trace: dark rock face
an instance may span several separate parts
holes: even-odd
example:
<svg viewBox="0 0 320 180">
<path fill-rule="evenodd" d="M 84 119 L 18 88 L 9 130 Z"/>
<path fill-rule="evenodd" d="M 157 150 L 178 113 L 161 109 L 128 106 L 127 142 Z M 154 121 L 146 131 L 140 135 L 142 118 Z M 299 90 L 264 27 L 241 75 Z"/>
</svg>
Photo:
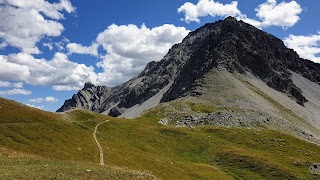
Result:
<svg viewBox="0 0 320 180">
<path fill-rule="evenodd" d="M 291 76 L 290 70 L 298 73 L 310 80 L 317 83 L 320 83 L 320 65 L 304 59 L 301 59 L 292 49 L 288 49 L 281 40 L 250 25 L 229 16 L 226 20 L 209 23 L 198 29 L 192 32 L 179 44 L 174 45 L 169 51 L 167 55 L 159 62 L 150 62 L 142 72 L 138 76 L 119 86 L 112 88 L 101 86 L 95 86 L 90 83 L 86 83 L 85 87 L 64 104 L 58 111 L 65 111 L 72 108 L 79 107 L 102 113 L 103 112 L 113 116 L 117 116 L 121 114 L 127 109 L 137 104 L 141 104 L 156 94 L 168 84 L 173 83 L 170 88 L 162 97 L 161 102 L 170 101 L 187 95 L 196 96 L 201 96 L 201 93 L 196 91 L 196 87 L 201 85 L 198 80 L 205 74 L 213 68 L 221 68 L 226 69 L 230 72 L 243 74 L 249 72 L 259 78 L 271 87 L 286 94 L 296 100 L 301 105 L 308 100 L 302 94 L 300 89 L 294 85 Z"/>
<path fill-rule="evenodd" d="M 95 85 L 90 82 L 86 82 L 84 86 L 83 90 L 91 89 L 95 87 Z"/>
<path fill-rule="evenodd" d="M 114 117 L 120 116 L 121 115 L 121 111 L 120 113 L 117 107 L 115 107 L 111 109 L 108 115 Z"/>
<path fill-rule="evenodd" d="M 57 112 L 61 112 L 66 111 L 70 109 L 77 108 L 82 108 L 87 109 L 93 111 L 99 112 L 102 104 L 105 100 L 110 94 L 112 89 L 104 86 L 94 86 L 92 83 L 88 82 L 84 84 L 84 88 L 77 93 L 78 94 L 73 95 L 71 99 L 65 101 L 64 105 L 59 109 L 58 108 Z"/>
<path fill-rule="evenodd" d="M 197 38 L 200 40 L 193 43 L 199 44 L 193 51 L 181 72 L 168 92 L 167 92 L 162 100 L 163 102 L 173 100 L 179 97 L 187 95 L 198 95 L 197 92 L 192 92 L 194 88 L 196 80 L 199 79 L 213 67 L 224 68 L 231 72 L 244 73 L 247 71 L 258 77 L 269 86 L 277 90 L 287 94 L 296 100 L 298 104 L 302 104 L 308 100 L 302 94 L 300 89 L 294 85 L 291 76 L 290 70 L 294 71 L 301 74 L 305 77 L 317 83 L 320 83 L 319 75 L 320 65 L 301 58 L 292 50 L 287 48 L 281 40 L 254 27 L 241 21 L 237 21 L 235 18 L 229 17 L 225 20 L 207 24 L 189 35 L 196 35 L 198 31 L 203 31 L 205 38 Z"/>
</svg>

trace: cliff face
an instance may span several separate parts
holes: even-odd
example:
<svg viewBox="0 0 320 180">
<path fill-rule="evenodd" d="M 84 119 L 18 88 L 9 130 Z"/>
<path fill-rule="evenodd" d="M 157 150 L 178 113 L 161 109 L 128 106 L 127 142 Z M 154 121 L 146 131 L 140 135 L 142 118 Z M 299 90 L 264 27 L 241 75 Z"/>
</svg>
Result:
<svg viewBox="0 0 320 180">
<path fill-rule="evenodd" d="M 302 94 L 301 90 L 293 83 L 292 78 L 291 71 L 295 72 L 316 83 L 320 83 L 320 65 L 301 58 L 292 50 L 287 48 L 281 40 L 250 25 L 229 16 L 226 20 L 209 23 L 198 29 L 192 32 L 179 44 L 174 45 L 169 51 L 167 55 L 159 62 L 150 62 L 142 72 L 138 76 L 119 86 L 112 88 L 101 86 L 95 86 L 89 83 L 80 91 L 64 104 L 58 111 L 60 112 L 75 108 L 83 108 L 102 113 L 114 116 L 118 116 L 124 113 L 129 109 L 133 107 L 145 107 L 147 101 L 149 108 L 154 106 L 161 102 L 165 102 L 186 96 L 202 96 L 201 92 L 197 91 L 198 87 L 203 86 L 199 80 L 213 68 L 224 69 L 232 73 L 246 74 L 248 72 L 260 79 L 270 87 L 286 94 L 302 106 L 308 101 Z"/>
<path fill-rule="evenodd" d="M 292 50 L 287 48 L 281 40 L 254 27 L 241 21 L 239 22 L 235 19 L 230 17 L 222 21 L 208 24 L 192 33 L 188 36 L 197 36 L 198 31 L 204 32 L 204 38 L 197 42 L 198 46 L 192 53 L 190 57 L 185 64 L 175 81 L 170 90 L 164 95 L 163 102 L 173 100 L 179 97 L 187 95 L 202 95 L 198 92 L 192 91 L 200 84 L 195 84 L 196 80 L 201 78 L 205 74 L 214 67 L 226 69 L 230 72 L 243 74 L 249 72 L 261 79 L 269 86 L 277 90 L 285 93 L 289 96 L 295 99 L 298 104 L 303 105 L 307 100 L 302 94 L 300 89 L 292 82 L 290 70 L 296 72 L 317 83 L 320 82 L 320 77 L 318 73 L 320 69 L 320 65 L 301 58 Z"/>
<path fill-rule="evenodd" d="M 100 109 L 102 104 L 110 94 L 112 89 L 105 86 L 94 86 L 92 83 L 88 82 L 84 85 L 84 88 L 78 92 L 79 93 L 73 95 L 71 99 L 65 101 L 64 105 L 59 109 L 58 108 L 57 112 L 61 112 L 69 110 L 75 108 L 80 108 L 87 109 L 93 111 L 99 112 Z"/>
</svg>

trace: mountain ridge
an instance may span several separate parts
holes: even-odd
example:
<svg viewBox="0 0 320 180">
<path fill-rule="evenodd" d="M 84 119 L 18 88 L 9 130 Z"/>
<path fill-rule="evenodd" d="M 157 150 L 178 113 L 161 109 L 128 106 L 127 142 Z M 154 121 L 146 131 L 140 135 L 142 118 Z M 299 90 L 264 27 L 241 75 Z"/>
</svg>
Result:
<svg viewBox="0 0 320 180">
<path fill-rule="evenodd" d="M 212 23 L 208 23 L 196 30 L 192 32 L 180 43 L 173 46 L 164 57 L 161 61 L 148 63 L 145 69 L 136 77 L 121 85 L 111 88 L 103 86 L 91 86 L 80 91 L 64 104 L 58 111 L 59 112 L 78 107 L 88 109 L 97 112 L 117 116 L 121 115 L 128 109 L 136 105 L 140 105 L 158 93 L 169 84 L 172 83 L 169 89 L 163 95 L 160 101 L 154 103 L 167 102 L 185 96 L 202 96 L 199 92 L 194 91 L 199 84 L 194 83 L 203 77 L 203 75 L 213 68 L 227 69 L 230 72 L 243 74 L 250 72 L 263 81 L 269 86 L 278 91 L 285 93 L 292 98 L 299 104 L 303 106 L 308 101 L 302 94 L 301 90 L 292 82 L 290 70 L 298 73 L 310 80 L 319 84 L 320 80 L 320 76 L 316 72 L 320 72 L 320 65 L 307 60 L 301 59 L 292 49 L 288 49 L 281 40 L 246 23 L 239 21 L 232 17 Z"/>
</svg>

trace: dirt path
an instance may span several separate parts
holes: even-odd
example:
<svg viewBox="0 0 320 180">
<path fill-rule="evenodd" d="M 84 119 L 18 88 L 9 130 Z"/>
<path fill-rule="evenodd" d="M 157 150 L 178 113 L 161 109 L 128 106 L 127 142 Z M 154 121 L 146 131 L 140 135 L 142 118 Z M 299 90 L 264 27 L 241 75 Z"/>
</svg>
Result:
<svg viewBox="0 0 320 180">
<path fill-rule="evenodd" d="M 103 122 L 101 122 L 95 126 L 95 129 L 93 133 L 93 137 L 95 141 L 95 142 L 97 145 L 99 150 L 100 158 L 100 163 L 98 163 L 102 166 L 103 166 L 105 165 L 104 160 L 103 149 L 99 142 L 98 141 L 97 136 L 96 138 L 97 129 L 98 131 L 98 126 L 102 124 L 103 123 L 108 122 L 108 120 L 107 120 Z"/>
</svg>

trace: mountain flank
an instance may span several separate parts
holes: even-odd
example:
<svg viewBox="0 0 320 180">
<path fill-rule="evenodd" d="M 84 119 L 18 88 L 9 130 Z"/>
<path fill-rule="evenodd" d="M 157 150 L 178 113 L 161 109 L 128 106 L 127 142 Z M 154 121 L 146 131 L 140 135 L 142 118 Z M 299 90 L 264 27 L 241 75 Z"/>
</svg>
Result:
<svg viewBox="0 0 320 180">
<path fill-rule="evenodd" d="M 75 95 L 62 106 L 58 111 L 59 112 L 74 108 L 79 107 L 102 113 L 118 116 L 125 112 L 125 110 L 136 105 L 139 105 L 158 93 L 166 86 L 172 83 L 169 89 L 161 99 L 161 102 L 166 102 L 187 95 L 202 95 L 197 92 L 192 91 L 197 84 L 195 82 L 200 79 L 213 68 L 225 69 L 230 72 L 243 74 L 250 72 L 269 86 L 278 91 L 284 92 L 302 106 L 308 101 L 302 94 L 301 90 L 292 81 L 290 70 L 297 73 L 310 80 L 316 83 L 320 83 L 320 74 L 319 76 L 320 65 L 304 59 L 301 59 L 293 50 L 286 48 L 281 40 L 250 25 L 231 17 L 229 17 L 224 20 L 213 23 L 209 23 L 198 29 L 192 32 L 179 44 L 174 45 L 169 51 L 167 55 L 159 62 L 151 62 L 146 67 L 138 76 L 119 86 L 113 88 L 109 88 L 104 86 L 95 86 L 89 82 L 85 84 L 84 88 Z"/>
<path fill-rule="evenodd" d="M 287 48 L 281 40 L 242 21 L 237 21 L 234 17 L 229 17 L 224 20 L 206 24 L 188 35 L 181 43 L 174 45 L 163 59 L 157 62 L 150 62 L 138 76 L 121 85 L 111 88 L 103 86 L 95 86 L 89 82 L 57 111 L 60 112 L 75 108 L 83 108 L 110 116 L 132 118 L 138 116 L 148 109 L 155 107 L 159 104 L 192 97 L 192 103 L 203 103 L 214 107 L 215 114 L 217 110 L 232 108 L 238 111 L 226 112 L 230 122 L 227 126 L 235 127 L 250 126 L 268 128 L 283 131 L 319 144 L 320 136 L 320 117 L 318 113 L 320 109 L 320 74 L 320 65 L 311 61 L 300 58 L 295 51 Z M 167 121 L 174 125 L 181 120 L 170 116 Z M 214 121 L 221 121 L 226 122 L 226 118 L 218 120 L 210 117 L 210 122 L 217 125 Z M 201 125 L 201 123 L 194 123 L 191 125 Z M 204 113 L 198 117 L 206 116 Z M 220 125 L 226 126 L 225 122 Z"/>
</svg>

